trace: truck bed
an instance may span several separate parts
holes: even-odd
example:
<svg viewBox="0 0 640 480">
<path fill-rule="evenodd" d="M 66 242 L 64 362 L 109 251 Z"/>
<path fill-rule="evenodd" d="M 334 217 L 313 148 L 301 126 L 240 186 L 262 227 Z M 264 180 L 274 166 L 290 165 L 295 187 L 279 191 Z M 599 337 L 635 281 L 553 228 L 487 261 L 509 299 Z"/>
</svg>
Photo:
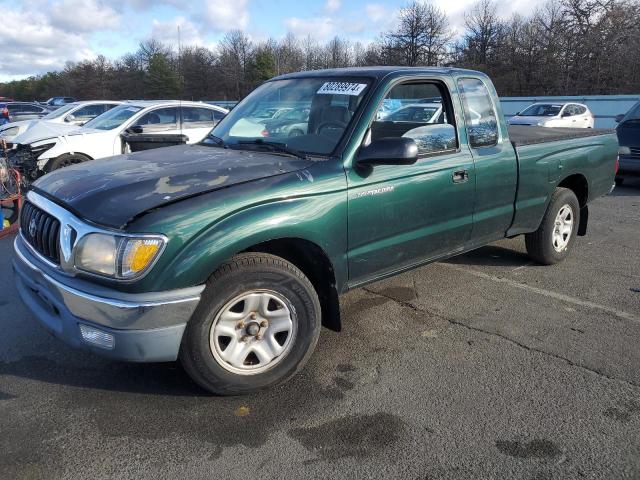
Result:
<svg viewBox="0 0 640 480">
<path fill-rule="evenodd" d="M 603 135 L 615 133 L 615 130 L 605 129 L 573 128 L 553 128 L 533 126 L 510 125 L 508 127 L 509 137 L 514 147 L 565 140 Z"/>
</svg>

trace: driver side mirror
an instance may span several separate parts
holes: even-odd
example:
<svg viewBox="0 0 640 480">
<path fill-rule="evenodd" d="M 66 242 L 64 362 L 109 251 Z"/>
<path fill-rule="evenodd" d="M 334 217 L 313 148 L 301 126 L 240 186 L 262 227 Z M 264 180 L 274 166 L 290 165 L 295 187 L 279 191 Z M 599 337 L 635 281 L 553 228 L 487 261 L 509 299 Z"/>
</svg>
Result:
<svg viewBox="0 0 640 480">
<path fill-rule="evenodd" d="M 70 123 L 74 121 L 75 121 L 75 116 L 72 114 L 70 114 L 65 117 L 65 122 Z"/>
<path fill-rule="evenodd" d="M 619 114 L 615 116 L 614 119 L 616 123 L 619 123 L 624 119 L 625 115 L 626 114 Z"/>
<path fill-rule="evenodd" d="M 371 142 L 369 145 L 361 147 L 356 158 L 356 163 L 363 166 L 386 165 L 410 165 L 415 163 L 418 159 L 418 147 L 416 143 L 413 139 L 404 137 L 390 137 L 386 138 L 381 138 Z"/>
<path fill-rule="evenodd" d="M 142 126 L 138 125 L 133 125 L 135 126 L 132 126 L 127 129 L 127 133 L 140 134 L 142 134 L 144 130 Z"/>
</svg>

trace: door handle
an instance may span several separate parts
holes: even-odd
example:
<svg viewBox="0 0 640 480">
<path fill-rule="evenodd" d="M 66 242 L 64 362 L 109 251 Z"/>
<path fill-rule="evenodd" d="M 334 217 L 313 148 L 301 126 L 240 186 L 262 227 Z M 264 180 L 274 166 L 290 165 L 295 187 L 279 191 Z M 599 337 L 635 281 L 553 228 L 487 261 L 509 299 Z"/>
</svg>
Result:
<svg viewBox="0 0 640 480">
<path fill-rule="evenodd" d="M 458 170 L 454 171 L 452 175 L 452 179 L 453 183 L 462 183 L 467 181 L 469 177 L 468 173 L 469 172 L 465 169 L 461 170 Z"/>
</svg>

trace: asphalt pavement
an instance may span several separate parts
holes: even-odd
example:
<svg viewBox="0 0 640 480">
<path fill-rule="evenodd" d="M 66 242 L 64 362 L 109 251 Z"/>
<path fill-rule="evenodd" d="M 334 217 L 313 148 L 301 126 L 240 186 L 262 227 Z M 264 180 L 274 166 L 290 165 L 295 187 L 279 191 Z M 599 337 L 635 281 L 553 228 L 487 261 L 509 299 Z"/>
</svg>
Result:
<svg viewBox="0 0 640 480">
<path fill-rule="evenodd" d="M 599 479 L 640 478 L 640 179 L 591 204 L 589 235 L 578 239 L 572 256 L 565 263 L 548 267 L 532 264 L 525 255 L 523 238 L 502 241 L 449 261 L 437 263 L 346 294 L 342 299 L 344 331 L 338 334 L 324 329 L 317 350 L 305 370 L 286 384 L 253 396 L 222 398 L 208 395 L 191 382 L 178 364 L 120 364 L 68 348 L 41 329 L 18 299 L 11 272 L 12 239 L 0 239 L 0 479 L 69 478 L 205 478 L 228 479 L 375 478 L 427 479 L 456 478 L 561 479 L 586 478 Z"/>
</svg>

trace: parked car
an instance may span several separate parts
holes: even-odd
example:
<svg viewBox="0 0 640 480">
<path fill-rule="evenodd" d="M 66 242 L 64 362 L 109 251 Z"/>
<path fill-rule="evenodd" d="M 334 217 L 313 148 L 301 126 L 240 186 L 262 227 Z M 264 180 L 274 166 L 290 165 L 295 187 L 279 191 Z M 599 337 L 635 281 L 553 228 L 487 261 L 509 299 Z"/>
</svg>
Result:
<svg viewBox="0 0 640 480">
<path fill-rule="evenodd" d="M 63 97 L 61 96 L 57 97 L 53 97 L 44 102 L 41 103 L 50 110 L 54 110 L 59 108 L 67 104 L 76 102 L 77 100 L 72 97 Z"/>
<path fill-rule="evenodd" d="M 227 115 L 202 142 L 102 159 L 55 171 L 37 180 L 29 191 L 21 215 L 21 233 L 15 241 L 14 271 L 18 293 L 45 329 L 71 345 L 118 360 L 149 362 L 181 360 L 186 370 L 201 387 L 218 394 L 241 394 L 268 387 L 292 377 L 309 360 L 323 325 L 339 331 L 341 324 L 338 296 L 351 289 L 506 238 L 524 234 L 527 251 L 534 261 L 550 265 L 564 260 L 575 246 L 576 235 L 586 235 L 589 203 L 612 190 L 618 145 L 614 133 L 592 129 L 551 131 L 535 127 L 506 127 L 496 92 L 486 74 L 461 69 L 376 67 L 309 71 L 280 76 L 262 84 Z M 251 116 L 261 101 L 294 97 L 311 105 L 307 134 L 279 139 L 233 135 L 235 125 Z M 376 121 L 377 111 L 383 97 L 404 98 L 417 88 L 425 99 L 439 92 L 445 114 L 436 123 Z M 472 123 L 471 110 L 480 116 Z M 409 324 L 403 334 L 412 335 Z"/>
<path fill-rule="evenodd" d="M 127 101 L 88 122 L 83 126 L 62 135 L 44 134 L 34 138 L 28 130 L 13 139 L 14 148 L 11 152 L 13 161 L 29 170 L 31 164 L 38 175 L 69 165 L 123 153 L 126 146 L 121 137 L 124 132 L 155 135 L 172 135 L 183 134 L 188 137 L 188 143 L 199 143 L 227 112 L 224 108 L 198 102 L 174 101 Z"/>
<path fill-rule="evenodd" d="M 8 142 L 12 142 L 15 137 L 29 130 L 35 139 L 43 135 L 60 134 L 73 130 L 114 107 L 122 103 L 118 101 L 85 101 L 71 103 L 50 112 L 38 120 L 25 120 L 10 123 L 0 127 L 0 138 Z M 25 136 L 21 141 L 25 141 Z"/>
<path fill-rule="evenodd" d="M 416 103 L 404 106 L 382 117 L 380 120 L 394 122 L 410 122 L 435 123 L 443 112 L 442 105 L 437 103 Z"/>
<path fill-rule="evenodd" d="M 620 166 L 616 180 L 616 184 L 622 184 L 625 177 L 632 176 L 640 176 L 640 102 L 638 102 L 625 114 L 621 114 L 616 117 L 617 126 L 616 130 L 620 146 L 619 159 Z"/>
<path fill-rule="evenodd" d="M 508 120 L 510 125 L 518 125 L 550 127 L 583 128 L 594 128 L 594 117 L 586 105 L 575 103 L 534 103 Z"/>
<path fill-rule="evenodd" d="M 307 133 L 310 108 L 293 108 L 274 118 L 264 121 L 264 127 L 268 133 L 268 137 L 286 137 L 303 135 Z"/>
<path fill-rule="evenodd" d="M 5 103 L 0 103 L 0 125 L 20 121 L 27 120 L 40 119 L 51 111 L 42 106 L 28 102 L 7 102 Z"/>
</svg>

